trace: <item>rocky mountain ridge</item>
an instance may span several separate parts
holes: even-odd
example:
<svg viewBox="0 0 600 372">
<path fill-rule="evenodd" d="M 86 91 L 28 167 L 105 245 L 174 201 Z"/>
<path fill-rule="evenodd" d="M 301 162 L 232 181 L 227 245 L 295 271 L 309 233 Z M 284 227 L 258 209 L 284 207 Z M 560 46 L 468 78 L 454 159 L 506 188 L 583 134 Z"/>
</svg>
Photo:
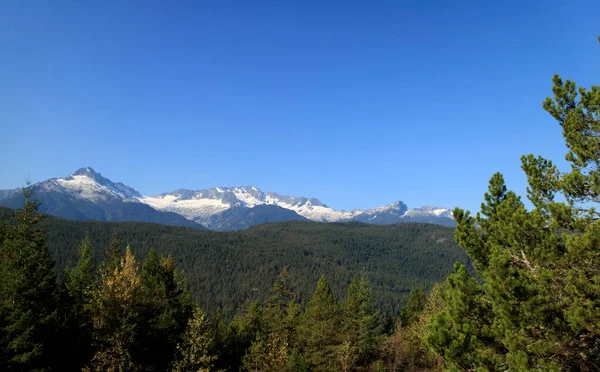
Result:
<svg viewBox="0 0 600 372">
<path fill-rule="evenodd" d="M 390 224 L 402 222 L 422 222 L 453 226 L 452 213 L 449 209 L 429 206 L 411 209 L 401 201 L 388 205 L 365 210 L 337 211 L 315 198 L 280 195 L 274 192 L 264 192 L 255 186 L 220 187 L 198 190 L 181 189 L 153 196 L 144 196 L 131 187 L 104 177 L 90 167 L 84 167 L 66 177 L 50 179 L 33 185 L 42 203 L 42 211 L 61 217 L 76 219 L 114 220 L 123 221 L 128 220 L 154 222 L 165 220 L 170 224 L 191 226 L 202 225 L 215 230 L 232 230 L 245 228 L 260 223 L 302 219 L 307 219 L 320 222 L 336 222 L 355 221 L 376 224 Z M 19 188 L 10 190 L 0 190 L 0 206 L 17 207 L 22 198 Z"/>
</svg>

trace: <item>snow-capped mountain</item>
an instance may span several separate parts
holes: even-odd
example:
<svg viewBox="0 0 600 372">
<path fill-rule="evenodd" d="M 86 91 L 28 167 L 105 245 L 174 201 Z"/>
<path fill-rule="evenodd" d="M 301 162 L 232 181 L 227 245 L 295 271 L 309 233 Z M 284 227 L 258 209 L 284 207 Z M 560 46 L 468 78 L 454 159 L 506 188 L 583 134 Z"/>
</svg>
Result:
<svg viewBox="0 0 600 372">
<path fill-rule="evenodd" d="M 90 219 L 108 221 L 145 221 L 197 227 L 203 225 L 216 230 L 245 228 L 259 223 L 300 219 L 308 219 L 321 222 L 333 222 L 356 221 L 375 224 L 389 224 L 401 222 L 423 222 L 454 226 L 454 221 L 450 209 L 427 206 L 411 210 L 401 201 L 385 206 L 365 210 L 337 211 L 315 198 L 299 197 L 282 195 L 272 192 L 264 192 L 254 186 L 221 187 L 199 190 L 180 189 L 154 196 L 144 196 L 134 189 L 119 182 L 113 182 L 87 166 L 66 177 L 50 179 L 33 185 L 37 196 L 43 202 L 41 211 L 61 217 L 81 220 Z M 19 207 L 23 200 L 19 189 L 0 191 L 0 206 Z"/>
<path fill-rule="evenodd" d="M 351 211 L 337 211 L 315 198 L 299 197 L 281 195 L 273 192 L 264 192 L 252 185 L 233 187 L 218 187 L 196 191 L 190 190 L 177 190 L 173 192 L 160 194 L 154 197 L 141 197 L 140 201 L 160 210 L 178 213 L 189 219 L 210 227 L 213 216 L 235 207 L 252 208 L 261 205 L 272 205 L 292 211 L 305 218 L 320 222 L 332 222 L 355 221 L 377 224 L 389 224 L 401 222 L 423 222 L 454 226 L 454 220 L 449 209 L 428 206 L 416 209 L 410 209 L 401 201 L 385 206 L 364 210 L 355 209 Z"/>
<path fill-rule="evenodd" d="M 32 185 L 35 195 L 41 202 L 40 208 L 41 212 L 69 219 L 82 220 L 151 222 L 200 228 L 204 227 L 176 213 L 161 211 L 139 202 L 142 195 L 134 189 L 119 182 L 115 183 L 88 167 L 80 169 L 66 177 L 49 179 Z M 0 192 L 0 206 L 12 208 L 20 208 L 24 202 L 21 189 Z"/>
<path fill-rule="evenodd" d="M 315 221 L 326 222 L 348 220 L 363 211 L 336 211 L 314 198 L 286 196 L 271 192 L 263 192 L 254 186 L 238 187 L 217 187 L 209 189 L 195 191 L 189 190 L 179 190 L 169 193 L 165 193 L 152 197 L 141 197 L 140 201 L 160 210 L 170 211 L 178 213 L 189 219 L 200 222 L 204 222 L 213 215 L 234 207 L 245 207 L 250 208 L 260 205 L 272 205 L 293 211 L 301 216 Z"/>
<path fill-rule="evenodd" d="M 408 211 L 408 207 L 403 202 L 399 201 L 396 203 L 380 207 L 369 209 L 364 211 L 353 218 L 353 220 L 367 223 L 382 224 L 386 224 L 397 223 Z"/>
<path fill-rule="evenodd" d="M 53 178 L 38 184 L 39 189 L 46 191 L 56 191 L 66 193 L 76 198 L 95 202 L 119 200 L 125 202 L 136 202 L 143 196 L 134 189 L 119 182 L 114 183 L 89 167 L 85 167 L 78 170 L 69 176 L 62 178 Z"/>
</svg>

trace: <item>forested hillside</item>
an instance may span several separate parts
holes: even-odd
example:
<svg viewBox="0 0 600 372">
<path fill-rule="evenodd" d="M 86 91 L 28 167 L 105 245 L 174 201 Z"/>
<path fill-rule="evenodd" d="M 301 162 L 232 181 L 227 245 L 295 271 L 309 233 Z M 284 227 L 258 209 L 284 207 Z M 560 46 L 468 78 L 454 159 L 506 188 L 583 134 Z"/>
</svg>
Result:
<svg viewBox="0 0 600 372">
<path fill-rule="evenodd" d="M 57 274 L 77 261 L 77 246 L 88 233 L 91 240 L 96 261 L 102 260 L 113 236 L 120 242 L 122 251 L 128 243 L 136 257 L 144 259 L 152 247 L 159 254 L 172 256 L 178 268 L 183 270 L 193 293 L 207 311 L 211 312 L 220 307 L 228 319 L 245 300 L 264 299 L 273 281 L 283 268 L 288 267 L 290 286 L 302 304 L 306 303 L 320 275 L 326 274 L 335 295 L 339 298 L 354 276 L 361 275 L 368 277 L 372 285 L 376 307 L 386 316 L 396 316 L 413 288 L 427 290 L 447 276 L 455 262 L 469 262 L 465 253 L 452 239 L 452 229 L 436 225 L 407 223 L 392 225 L 371 225 L 359 223 L 322 223 L 299 221 L 266 224 L 242 231 L 226 232 L 199 231 L 195 229 L 144 223 L 114 223 L 64 220 L 50 216 L 45 220 L 49 249 L 57 260 Z M 11 211 L 5 209 L 5 214 L 10 215 Z"/>
</svg>

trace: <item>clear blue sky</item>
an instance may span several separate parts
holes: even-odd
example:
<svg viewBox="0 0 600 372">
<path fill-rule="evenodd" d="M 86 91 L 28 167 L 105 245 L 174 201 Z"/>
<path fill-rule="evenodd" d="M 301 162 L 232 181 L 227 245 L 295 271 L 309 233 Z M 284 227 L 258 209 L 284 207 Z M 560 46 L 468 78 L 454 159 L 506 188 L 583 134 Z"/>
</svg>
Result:
<svg viewBox="0 0 600 372">
<path fill-rule="evenodd" d="M 335 208 L 368 208 L 402 200 L 412 207 L 429 204 L 478 210 L 488 180 L 495 170 L 503 172 L 511 189 L 524 193 L 526 181 L 520 169 L 520 155 L 534 152 L 562 162 L 565 151 L 559 126 L 541 109 L 541 102 L 549 93 L 554 72 L 585 86 L 599 83 L 600 49 L 598 45 L 600 2 L 596 1 L 179 1 L 164 2 L 86 1 L 4 1 L 0 6 L 0 189 L 19 187 L 28 175 L 34 182 L 68 174 L 83 166 L 91 166 L 113 181 L 122 181 L 148 196 L 176 189 L 253 184 L 266 191 L 316 197 Z"/>
</svg>

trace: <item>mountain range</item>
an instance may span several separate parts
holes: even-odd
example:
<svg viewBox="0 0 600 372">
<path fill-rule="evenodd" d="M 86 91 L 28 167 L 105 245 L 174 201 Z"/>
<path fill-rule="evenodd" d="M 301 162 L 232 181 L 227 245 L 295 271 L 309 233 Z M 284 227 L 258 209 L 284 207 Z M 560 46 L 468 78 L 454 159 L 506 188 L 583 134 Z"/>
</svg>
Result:
<svg viewBox="0 0 600 372">
<path fill-rule="evenodd" d="M 287 196 L 271 192 L 264 192 L 254 186 L 221 187 L 199 190 L 180 189 L 154 196 L 144 196 L 131 187 L 104 177 L 90 167 L 80 169 L 66 177 L 49 179 L 32 185 L 35 195 L 41 202 L 40 211 L 49 214 L 73 220 L 124 221 L 151 222 L 222 231 L 237 230 L 264 223 L 306 219 L 321 222 L 336 222 L 355 221 L 373 224 L 391 224 L 403 222 L 420 222 L 451 226 L 455 224 L 450 209 L 427 206 L 410 210 L 402 201 L 384 206 L 365 210 L 337 211 L 314 198 Z M 19 209 L 23 204 L 22 189 L 0 190 L 0 206 Z"/>
</svg>

